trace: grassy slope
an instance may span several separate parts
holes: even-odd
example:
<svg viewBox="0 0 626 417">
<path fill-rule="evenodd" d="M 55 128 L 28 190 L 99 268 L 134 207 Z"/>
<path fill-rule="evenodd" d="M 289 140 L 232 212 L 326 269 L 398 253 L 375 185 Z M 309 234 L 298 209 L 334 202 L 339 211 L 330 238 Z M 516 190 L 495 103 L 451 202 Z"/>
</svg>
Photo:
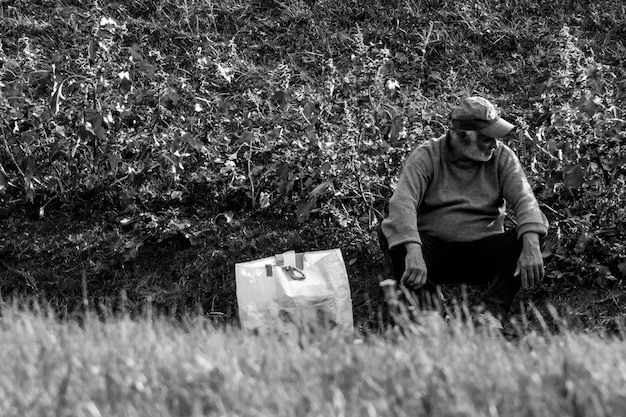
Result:
<svg viewBox="0 0 626 417">
<path fill-rule="evenodd" d="M 618 24 L 625 11 L 601 1 L 584 8 L 576 2 L 509 1 L 497 7 L 490 2 L 381 2 L 290 2 L 282 5 L 271 1 L 237 2 L 130 2 L 103 5 L 101 9 L 67 2 L 43 2 L 34 8 L 31 2 L 14 1 L 2 4 L 2 22 L 8 36 L 3 45 L 6 55 L 18 54 L 22 35 L 40 50 L 43 62 L 48 62 L 59 48 L 78 58 L 87 46 L 85 40 L 102 15 L 126 23 L 135 41 L 145 42 L 164 55 L 181 56 L 177 70 L 191 66 L 189 53 L 209 39 L 214 45 L 227 44 L 232 39 L 238 46 L 237 69 L 242 80 L 236 89 L 215 91 L 236 101 L 239 94 L 262 78 L 286 66 L 295 75 L 295 85 L 308 83 L 321 91 L 329 57 L 341 72 L 356 71 L 384 47 L 397 57 L 393 73 L 405 90 L 404 109 L 410 112 L 408 140 L 413 141 L 441 129 L 441 116 L 456 97 L 470 92 L 493 96 L 512 117 L 522 117 L 534 124 L 539 117 L 528 103 L 535 93 L 533 81 L 549 61 L 555 38 L 564 24 L 573 27 L 581 43 L 594 51 L 597 61 L 612 65 L 620 65 L 623 31 Z M 235 315 L 232 263 L 291 249 L 302 250 L 340 246 L 349 263 L 357 320 L 371 320 L 380 296 L 376 283 L 384 272 L 371 229 L 365 226 L 342 229 L 333 217 L 314 218 L 310 223 L 298 225 L 291 211 L 251 214 L 236 200 L 226 203 L 178 207 L 180 218 L 190 218 L 203 232 L 195 247 L 179 235 L 144 242 L 136 259 L 124 263 L 119 250 L 114 250 L 119 234 L 132 239 L 133 229 L 119 226 L 123 214 L 110 210 L 96 211 L 91 203 L 68 212 L 65 207 L 50 210 L 42 220 L 35 220 L 7 205 L 3 211 L 2 294 L 32 295 L 44 298 L 59 310 L 76 308 L 86 293 L 90 303 L 119 304 L 122 291 L 130 308 L 139 311 L 147 299 L 164 309 L 183 310 L 200 306 L 206 312 L 229 319 Z M 577 288 L 577 283 L 550 282 L 529 296 L 538 303 L 549 297 L 567 315 L 566 305 L 575 305 L 568 317 L 576 324 L 591 327 L 622 317 L 617 309 L 622 295 L 609 288 Z M 234 221 L 222 224 L 218 213 L 225 210 L 234 211 Z M 368 51 L 357 66 L 350 56 L 358 49 Z M 523 144 L 515 143 L 524 158 L 532 156 Z"/>
</svg>

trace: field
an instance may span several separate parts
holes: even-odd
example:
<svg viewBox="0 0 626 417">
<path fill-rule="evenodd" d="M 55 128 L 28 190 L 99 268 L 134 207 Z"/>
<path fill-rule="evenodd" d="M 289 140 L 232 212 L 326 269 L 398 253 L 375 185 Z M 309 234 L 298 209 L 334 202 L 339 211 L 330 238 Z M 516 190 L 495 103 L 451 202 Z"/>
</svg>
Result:
<svg viewBox="0 0 626 417">
<path fill-rule="evenodd" d="M 369 416 L 382 415 L 484 416 L 619 415 L 626 405 L 624 352 L 626 251 L 626 5 L 619 1 L 531 0 L 395 0 L 391 1 L 265 0 L 124 0 L 117 2 L 62 0 L 0 0 L 0 253 L 1 337 L 0 416 L 267 415 Z M 423 140 L 445 132 L 449 107 L 470 93 L 488 97 L 517 128 L 505 141 L 518 155 L 551 226 L 545 250 L 546 279 L 534 289 L 521 293 L 513 311 L 520 332 L 511 339 L 427 317 L 399 328 L 390 322 L 379 281 L 389 278 L 375 236 L 405 156 Z M 319 331 L 258 337 L 238 330 L 233 264 L 291 250 L 303 251 L 341 248 L 350 278 L 356 331 L 350 338 Z M 443 289 L 472 303 L 484 289 Z"/>
</svg>

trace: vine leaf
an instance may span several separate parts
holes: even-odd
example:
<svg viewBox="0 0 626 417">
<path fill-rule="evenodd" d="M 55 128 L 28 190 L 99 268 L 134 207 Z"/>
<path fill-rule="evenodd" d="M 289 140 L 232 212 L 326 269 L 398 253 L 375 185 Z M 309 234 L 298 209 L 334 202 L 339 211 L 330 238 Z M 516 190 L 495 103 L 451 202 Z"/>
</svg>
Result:
<svg viewBox="0 0 626 417">
<path fill-rule="evenodd" d="M 300 204 L 297 208 L 297 217 L 298 223 L 302 223 L 308 220 L 313 210 L 316 206 L 319 197 L 328 190 L 333 181 L 331 180 L 327 180 L 316 186 L 309 194 L 309 198 L 304 202 Z"/>
<path fill-rule="evenodd" d="M 308 102 L 304 105 L 303 110 L 304 117 L 305 116 L 309 120 L 315 111 L 315 106 L 313 103 L 309 102 Z"/>
<path fill-rule="evenodd" d="M 585 182 L 584 177 L 584 172 L 580 164 L 567 164 L 563 169 L 564 178 L 564 182 L 567 187 L 571 189 L 577 189 L 582 187 Z"/>
<path fill-rule="evenodd" d="M 309 197 L 317 197 L 324 193 L 329 188 L 332 183 L 332 180 L 328 180 L 323 182 L 317 186 L 310 192 Z"/>
<path fill-rule="evenodd" d="M 91 38 L 88 45 L 88 57 L 91 63 L 95 61 L 98 48 L 98 44 L 96 40 L 92 38 Z"/>
<path fill-rule="evenodd" d="M 231 83 L 233 75 L 233 71 L 232 68 L 227 67 L 217 63 L 217 67 L 219 75 L 223 77 L 228 83 Z"/>
<path fill-rule="evenodd" d="M 4 194 L 9 184 L 7 175 L 5 173 L 1 168 L 0 171 L 0 195 Z"/>
<path fill-rule="evenodd" d="M 315 197 L 298 205 L 296 213 L 297 213 L 297 219 L 298 223 L 303 223 L 308 220 L 312 211 L 315 207 L 317 202 L 317 197 Z"/>
<path fill-rule="evenodd" d="M 119 90 L 121 94 L 125 95 L 129 93 L 131 89 L 132 83 L 130 79 L 130 77 L 129 72 L 125 71 L 123 71 L 118 74 L 118 76 L 120 79 Z"/>
<path fill-rule="evenodd" d="M 65 79 L 59 83 L 55 82 L 52 95 L 50 101 L 50 106 L 54 115 L 58 114 L 60 107 L 60 102 L 64 97 L 62 94 L 62 89 L 65 82 Z"/>
</svg>

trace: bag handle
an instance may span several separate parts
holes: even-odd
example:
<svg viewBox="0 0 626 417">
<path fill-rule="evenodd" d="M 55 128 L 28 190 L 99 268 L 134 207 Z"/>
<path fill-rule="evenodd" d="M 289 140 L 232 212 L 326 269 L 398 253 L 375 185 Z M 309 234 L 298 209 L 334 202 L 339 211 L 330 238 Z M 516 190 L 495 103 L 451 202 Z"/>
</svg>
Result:
<svg viewBox="0 0 626 417">
<path fill-rule="evenodd" d="M 282 266 L 287 265 L 302 270 L 304 269 L 304 255 L 301 253 L 295 253 L 295 251 L 291 251 L 275 255 L 275 261 L 277 266 Z"/>
<path fill-rule="evenodd" d="M 289 266 L 281 266 L 281 267 L 286 273 L 290 275 L 290 277 L 294 280 L 303 280 L 306 278 L 306 274 L 300 269 L 295 267 Z"/>
<path fill-rule="evenodd" d="M 269 277 L 273 276 L 273 266 L 278 266 L 279 267 L 294 280 L 303 280 L 307 277 L 303 270 L 304 268 L 304 257 L 302 253 L 295 253 L 295 251 L 290 251 L 283 254 L 275 254 L 275 265 L 266 264 L 266 275 Z"/>
<path fill-rule="evenodd" d="M 282 269 L 286 273 L 294 280 L 303 280 L 307 277 L 303 270 L 295 267 L 290 266 L 266 264 L 266 277 L 273 277 L 273 267 L 276 266 Z"/>
</svg>

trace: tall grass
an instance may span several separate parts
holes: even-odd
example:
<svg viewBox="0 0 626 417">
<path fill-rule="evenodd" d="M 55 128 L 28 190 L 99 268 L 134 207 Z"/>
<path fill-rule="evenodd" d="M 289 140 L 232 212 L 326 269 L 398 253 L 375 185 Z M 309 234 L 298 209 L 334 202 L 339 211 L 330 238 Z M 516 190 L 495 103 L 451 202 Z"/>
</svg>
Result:
<svg viewBox="0 0 626 417">
<path fill-rule="evenodd" d="M 0 416 L 11 416 L 454 416 L 618 416 L 626 407 L 626 344 L 622 339 L 567 332 L 554 336 L 528 335 L 515 342 L 459 325 L 450 327 L 436 317 L 413 326 L 405 334 L 393 333 L 369 337 L 364 340 L 341 337 L 331 333 L 311 332 L 278 336 L 257 336 L 232 328 L 216 329 L 199 317 L 175 323 L 165 318 L 146 318 L 134 321 L 123 317 L 104 320 L 88 319 L 81 323 L 58 320 L 46 314 L 5 308 L 0 326 Z"/>
</svg>

